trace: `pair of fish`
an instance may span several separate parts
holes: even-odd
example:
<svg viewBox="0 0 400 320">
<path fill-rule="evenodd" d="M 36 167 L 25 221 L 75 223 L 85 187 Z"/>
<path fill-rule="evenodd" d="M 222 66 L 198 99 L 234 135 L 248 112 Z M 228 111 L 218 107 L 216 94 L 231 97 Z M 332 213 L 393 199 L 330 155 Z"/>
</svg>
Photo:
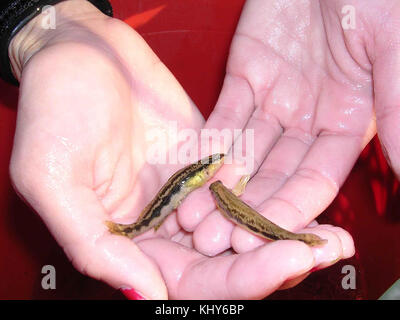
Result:
<svg viewBox="0 0 400 320">
<path fill-rule="evenodd" d="M 145 207 L 136 222 L 131 224 L 120 224 L 108 221 L 106 223 L 111 233 L 122 235 L 131 238 L 135 237 L 153 228 L 157 230 L 170 213 L 175 210 L 187 195 L 194 190 L 204 185 L 207 181 L 211 179 L 222 165 L 224 160 L 225 154 L 215 154 L 188 166 L 178 171 L 170 177 L 150 203 Z M 284 229 L 267 219 L 241 200 L 238 196 L 243 190 L 247 181 L 243 178 L 235 190 L 230 190 L 223 185 L 221 181 L 213 182 L 209 187 L 215 199 L 216 204 L 221 213 L 229 220 L 251 232 L 263 238 L 271 240 L 299 240 L 311 246 L 320 246 L 328 241 L 315 235 L 308 233 L 294 233 Z"/>
</svg>

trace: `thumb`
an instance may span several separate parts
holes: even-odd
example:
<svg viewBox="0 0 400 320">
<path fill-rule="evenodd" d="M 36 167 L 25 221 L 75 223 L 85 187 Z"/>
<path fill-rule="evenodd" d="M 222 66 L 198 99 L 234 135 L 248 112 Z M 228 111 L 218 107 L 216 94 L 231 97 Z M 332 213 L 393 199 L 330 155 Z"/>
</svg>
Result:
<svg viewBox="0 0 400 320">
<path fill-rule="evenodd" d="M 36 211 L 40 214 L 47 226 L 77 270 L 86 275 L 105 282 L 115 288 L 133 289 L 146 299 L 167 299 L 167 290 L 158 268 L 137 246 L 133 241 L 125 237 L 110 234 L 104 223 L 109 217 L 94 191 L 88 187 L 72 185 L 60 187 L 43 190 L 37 190 L 29 195 L 35 199 L 26 199 L 35 206 Z"/>
</svg>

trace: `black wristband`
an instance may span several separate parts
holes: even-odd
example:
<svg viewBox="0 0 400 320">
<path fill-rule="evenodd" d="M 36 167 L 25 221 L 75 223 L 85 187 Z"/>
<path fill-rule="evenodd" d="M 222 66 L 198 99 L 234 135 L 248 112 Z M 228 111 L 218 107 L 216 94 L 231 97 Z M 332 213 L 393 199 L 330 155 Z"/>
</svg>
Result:
<svg viewBox="0 0 400 320">
<path fill-rule="evenodd" d="M 0 7 L 0 77 L 4 80 L 12 84 L 17 85 L 19 84 L 12 72 L 8 52 L 8 47 L 13 37 L 32 19 L 41 13 L 43 7 L 49 5 L 54 5 L 64 0 L 12 0 L 3 2 Z M 106 15 L 113 16 L 113 13 L 111 5 L 108 0 L 88 0 Z"/>
</svg>

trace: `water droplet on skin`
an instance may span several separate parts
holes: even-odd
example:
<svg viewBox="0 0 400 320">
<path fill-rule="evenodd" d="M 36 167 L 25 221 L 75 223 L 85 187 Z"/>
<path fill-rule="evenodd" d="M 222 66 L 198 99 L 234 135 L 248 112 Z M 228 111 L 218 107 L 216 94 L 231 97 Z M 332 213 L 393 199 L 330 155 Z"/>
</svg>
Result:
<svg viewBox="0 0 400 320">
<path fill-rule="evenodd" d="M 356 110 L 354 109 L 356 108 L 352 107 L 347 109 L 343 112 L 345 113 L 343 114 L 350 115 Z"/>
</svg>

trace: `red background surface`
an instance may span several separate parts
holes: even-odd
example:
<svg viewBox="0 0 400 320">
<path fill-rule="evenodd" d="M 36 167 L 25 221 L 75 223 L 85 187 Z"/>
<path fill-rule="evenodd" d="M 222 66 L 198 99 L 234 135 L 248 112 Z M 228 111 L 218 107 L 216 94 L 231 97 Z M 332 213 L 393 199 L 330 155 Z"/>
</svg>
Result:
<svg viewBox="0 0 400 320">
<path fill-rule="evenodd" d="M 367 146 L 335 201 L 319 218 L 319 222 L 335 224 L 348 230 L 355 239 L 356 255 L 327 269 L 313 273 L 297 287 L 272 294 L 268 299 L 377 299 L 400 275 L 400 201 L 398 184 L 386 163 L 376 139 Z M 84 276 L 75 271 L 38 216 L 20 200 L 13 190 L 9 180 L 8 168 L 14 134 L 17 108 L 18 89 L 0 81 L 0 299 L 125 299 L 121 293 L 100 282 Z M 215 104 L 222 84 L 229 45 L 245 0 L 113 0 L 112 3 L 116 17 L 126 21 L 140 33 L 177 78 L 205 116 L 208 116 Z M 41 286 L 41 268 L 48 263 L 56 267 L 57 274 L 57 290 L 43 290 Z M 340 284 L 344 275 L 340 272 L 345 264 L 353 265 L 357 271 L 356 290 L 344 290 Z"/>
</svg>

